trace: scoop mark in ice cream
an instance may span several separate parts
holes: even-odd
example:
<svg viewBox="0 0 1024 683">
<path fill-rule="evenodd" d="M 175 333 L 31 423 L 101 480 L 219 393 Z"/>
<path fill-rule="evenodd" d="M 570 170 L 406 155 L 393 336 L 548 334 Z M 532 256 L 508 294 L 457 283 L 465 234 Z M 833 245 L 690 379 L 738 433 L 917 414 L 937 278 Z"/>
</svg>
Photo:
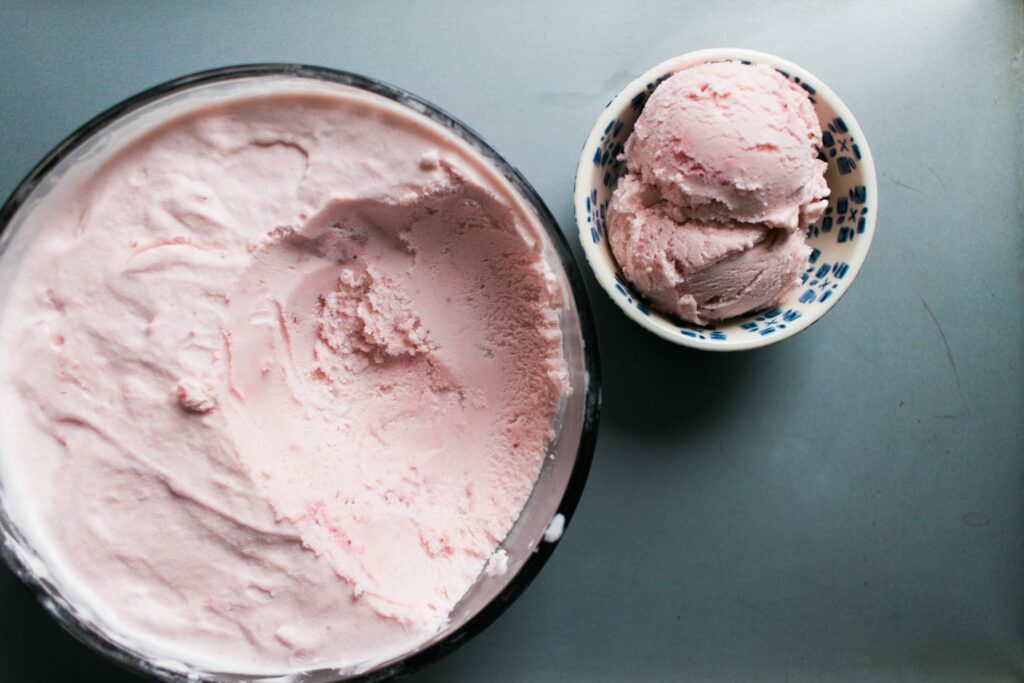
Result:
<svg viewBox="0 0 1024 683">
<path fill-rule="evenodd" d="M 184 377 L 177 383 L 177 396 L 182 407 L 187 411 L 197 413 L 203 413 L 211 411 L 216 407 L 217 403 L 209 388 L 195 378 Z"/>
<path fill-rule="evenodd" d="M 609 244 L 625 275 L 656 308 L 700 325 L 775 305 L 795 286 L 810 254 L 803 231 L 822 216 L 829 192 L 824 176 L 826 163 L 817 158 L 822 135 L 813 107 L 804 91 L 767 66 L 718 61 L 688 68 L 663 81 L 649 99 L 623 151 L 628 171 L 613 192 L 608 211 Z"/>
<path fill-rule="evenodd" d="M 482 572 L 501 573 L 503 554 L 495 552 L 527 500 L 544 457 L 561 396 L 568 390 L 557 314 L 561 297 L 540 253 L 539 230 L 502 180 L 462 143 L 412 115 L 354 93 L 350 96 L 266 95 L 203 107 L 165 123 L 116 152 L 89 178 L 74 182 L 44 220 L 27 219 L 32 239 L 0 323 L 0 400 L 4 439 L 0 456 L 8 507 L 68 595 L 114 636 L 146 654 L 218 670 L 279 673 L 317 666 L 348 667 L 400 654 L 432 635 Z"/>
</svg>

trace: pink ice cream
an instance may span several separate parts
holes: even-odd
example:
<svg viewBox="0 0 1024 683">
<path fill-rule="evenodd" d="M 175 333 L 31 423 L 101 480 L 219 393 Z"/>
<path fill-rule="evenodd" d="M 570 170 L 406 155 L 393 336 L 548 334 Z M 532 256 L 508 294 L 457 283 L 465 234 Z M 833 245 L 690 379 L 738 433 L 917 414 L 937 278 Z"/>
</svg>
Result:
<svg viewBox="0 0 1024 683">
<path fill-rule="evenodd" d="M 611 247 L 626 276 L 657 308 L 698 324 L 721 320 L 778 303 L 795 285 L 809 254 L 803 231 L 823 214 L 829 192 L 824 175 L 826 164 L 817 157 L 822 135 L 813 107 L 804 91 L 767 66 L 718 61 L 684 69 L 661 83 L 648 101 L 624 149 L 628 174 L 620 180 L 609 205 L 608 231 Z"/>
<path fill-rule="evenodd" d="M 359 665 L 396 655 L 429 638 L 486 567 L 528 498 L 544 457 L 566 381 L 557 313 L 562 300 L 541 254 L 539 228 L 505 181 L 455 136 L 391 103 L 354 91 L 349 95 L 265 95 L 206 105 L 171 120 L 114 153 L 89 177 L 75 181 L 24 229 L 35 235 L 11 289 L 0 326 L 0 398 L 3 480 L 11 513 L 76 605 L 119 639 L 151 655 L 218 670 L 264 673 Z"/>
<path fill-rule="evenodd" d="M 631 173 L 621 179 L 610 204 L 609 239 L 621 267 L 633 284 L 658 308 L 697 323 L 726 319 L 772 305 L 797 282 L 810 253 L 802 231 L 790 231 L 768 227 L 763 224 L 694 219 Z"/>
</svg>

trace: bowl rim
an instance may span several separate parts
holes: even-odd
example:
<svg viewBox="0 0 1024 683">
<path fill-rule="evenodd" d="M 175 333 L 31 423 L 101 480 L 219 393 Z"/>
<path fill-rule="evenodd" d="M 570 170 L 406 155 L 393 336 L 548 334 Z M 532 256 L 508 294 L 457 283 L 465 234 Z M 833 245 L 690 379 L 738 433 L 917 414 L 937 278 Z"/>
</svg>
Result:
<svg viewBox="0 0 1024 683">
<path fill-rule="evenodd" d="M 742 351 L 768 346 L 789 338 L 813 325 L 837 304 L 850 289 L 865 261 L 874 236 L 878 209 L 877 177 L 873 156 L 863 130 L 845 102 L 822 80 L 801 66 L 773 54 L 742 48 L 709 48 L 685 53 L 662 61 L 622 87 L 599 114 L 583 145 L 576 171 L 573 198 L 578 237 L 591 270 L 604 291 L 627 316 L 647 330 L 668 341 L 699 350 L 722 352 Z M 740 60 L 766 64 L 812 84 L 818 97 L 828 103 L 843 120 L 856 141 L 862 156 L 858 164 L 872 209 L 866 217 L 865 234 L 858 239 L 850 256 L 846 286 L 828 301 L 818 304 L 811 314 L 807 314 L 770 336 L 748 335 L 741 339 L 707 340 L 680 334 L 678 325 L 672 325 L 643 314 L 621 296 L 616 296 L 614 270 L 606 272 L 601 262 L 606 248 L 613 263 L 614 259 L 606 245 L 595 244 L 589 239 L 590 227 L 586 222 L 586 205 L 590 186 L 585 180 L 592 165 L 592 155 L 586 153 L 599 142 L 609 121 L 617 117 L 630 103 L 632 96 L 663 75 L 706 62 Z"/>
<path fill-rule="evenodd" d="M 562 515 L 567 526 L 578 504 L 592 464 L 601 406 L 601 371 L 596 328 L 581 269 L 559 224 L 539 194 L 520 172 L 473 129 L 442 108 L 402 88 L 354 72 L 298 63 L 271 62 L 239 64 L 194 72 L 161 83 L 133 94 L 88 120 L 57 144 L 24 176 L 0 208 L 0 254 L 4 246 L 12 218 L 57 165 L 86 142 L 124 116 L 172 94 L 220 82 L 272 76 L 284 76 L 321 81 L 357 88 L 383 97 L 427 117 L 467 143 L 499 172 L 536 216 L 538 222 L 548 236 L 565 273 L 576 310 L 582 343 L 582 360 L 585 386 L 580 436 L 573 466 L 555 515 Z M 18 549 L 30 547 L 0 505 L 0 558 L 64 629 L 95 652 L 132 671 L 166 681 L 194 681 L 196 674 L 206 680 L 218 680 L 228 672 L 183 672 L 157 660 L 139 656 L 66 608 L 59 593 L 35 571 Z M 542 569 L 558 542 L 538 542 L 519 570 L 493 598 L 463 624 L 439 640 L 395 658 L 333 680 L 366 683 L 408 674 L 449 654 L 493 623 L 522 593 Z M 310 674 L 325 669 L 312 669 L 288 674 L 258 675 L 245 680 L 282 680 L 278 677 Z"/>
</svg>

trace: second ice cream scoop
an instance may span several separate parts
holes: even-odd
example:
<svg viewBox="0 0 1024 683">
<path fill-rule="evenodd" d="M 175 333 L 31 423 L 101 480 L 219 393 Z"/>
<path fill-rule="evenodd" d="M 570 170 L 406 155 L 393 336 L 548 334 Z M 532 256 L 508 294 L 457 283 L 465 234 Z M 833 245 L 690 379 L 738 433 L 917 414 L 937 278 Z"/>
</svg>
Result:
<svg viewBox="0 0 1024 683">
<path fill-rule="evenodd" d="M 756 224 L 721 222 L 691 218 L 660 196 L 657 190 L 643 185 L 635 175 L 623 177 L 612 199 L 609 213 L 608 238 L 625 275 L 657 307 L 700 325 L 770 306 L 798 281 L 810 252 L 802 233 Z"/>
<path fill-rule="evenodd" d="M 827 165 L 816 156 L 823 135 L 807 94 L 768 66 L 731 61 L 706 63 L 683 70 L 665 80 L 652 94 L 623 150 L 628 172 L 619 182 L 608 206 L 608 243 L 626 276 L 656 308 L 698 325 L 723 320 L 774 305 L 796 286 L 811 252 L 805 242 L 804 229 L 823 214 L 829 189 L 823 176 Z"/>
</svg>

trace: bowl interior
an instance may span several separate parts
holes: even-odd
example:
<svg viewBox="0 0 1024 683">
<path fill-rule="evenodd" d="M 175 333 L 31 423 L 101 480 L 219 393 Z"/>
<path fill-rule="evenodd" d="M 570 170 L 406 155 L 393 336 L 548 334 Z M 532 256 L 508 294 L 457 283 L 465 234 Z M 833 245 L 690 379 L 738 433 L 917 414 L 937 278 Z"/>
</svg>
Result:
<svg viewBox="0 0 1024 683">
<path fill-rule="evenodd" d="M 0 211 L 0 308 L 10 290 L 21 255 L 30 247 L 34 236 L 21 228 L 30 212 L 45 210 L 48 198 L 61 196 L 62 178 L 86 176 L 120 147 L 175 114 L 202 103 L 272 91 L 330 92 L 339 88 L 358 88 L 389 106 L 409 107 L 465 142 L 490 165 L 540 227 L 541 252 L 561 288 L 564 305 L 559 314 L 571 392 L 560 405 L 555 432 L 530 498 L 500 548 L 508 553 L 508 570 L 497 576 L 482 575 L 454 609 L 446 626 L 412 651 L 394 659 L 351 670 L 324 669 L 306 672 L 294 678 L 311 683 L 344 679 L 375 680 L 410 670 L 447 652 L 482 629 L 519 595 L 547 559 L 557 539 L 544 539 L 545 529 L 559 514 L 561 524 L 572 516 L 588 471 L 594 444 L 599 397 L 596 340 L 579 270 L 555 220 L 535 192 L 517 172 L 471 130 L 436 107 L 401 90 L 351 74 L 298 65 L 255 65 L 229 68 L 184 77 L 141 94 L 100 115 L 62 143 L 31 172 Z M 254 680 L 252 676 L 229 672 L 198 672 L 181 669 L 177 663 L 155 661 L 134 647 L 131 641 L 95 622 L 63 588 L 4 506 L 3 482 L 0 478 L 0 554 L 16 574 L 36 592 L 49 611 L 76 637 L 121 663 L 163 680 L 208 680 L 231 681 Z"/>
<path fill-rule="evenodd" d="M 866 255 L 874 230 L 877 196 L 874 166 L 862 132 L 845 105 L 830 89 L 800 67 L 766 54 L 740 50 L 708 50 L 679 57 L 661 64 L 627 86 L 607 105 L 585 145 L 577 174 L 575 197 L 577 221 L 583 246 L 596 277 L 616 303 L 634 320 L 672 342 L 713 350 L 737 350 L 761 346 L 791 336 L 823 315 L 848 289 Z M 650 308 L 623 275 L 612 254 L 606 238 L 606 212 L 612 192 L 625 168 L 619 157 L 648 98 L 662 81 L 680 70 L 700 63 L 732 59 L 768 64 L 805 90 L 812 101 L 823 131 L 822 157 L 828 164 L 826 177 L 831 193 L 823 219 L 808 228 L 807 237 L 813 251 L 800 285 L 777 307 L 706 326 L 695 325 Z"/>
</svg>

